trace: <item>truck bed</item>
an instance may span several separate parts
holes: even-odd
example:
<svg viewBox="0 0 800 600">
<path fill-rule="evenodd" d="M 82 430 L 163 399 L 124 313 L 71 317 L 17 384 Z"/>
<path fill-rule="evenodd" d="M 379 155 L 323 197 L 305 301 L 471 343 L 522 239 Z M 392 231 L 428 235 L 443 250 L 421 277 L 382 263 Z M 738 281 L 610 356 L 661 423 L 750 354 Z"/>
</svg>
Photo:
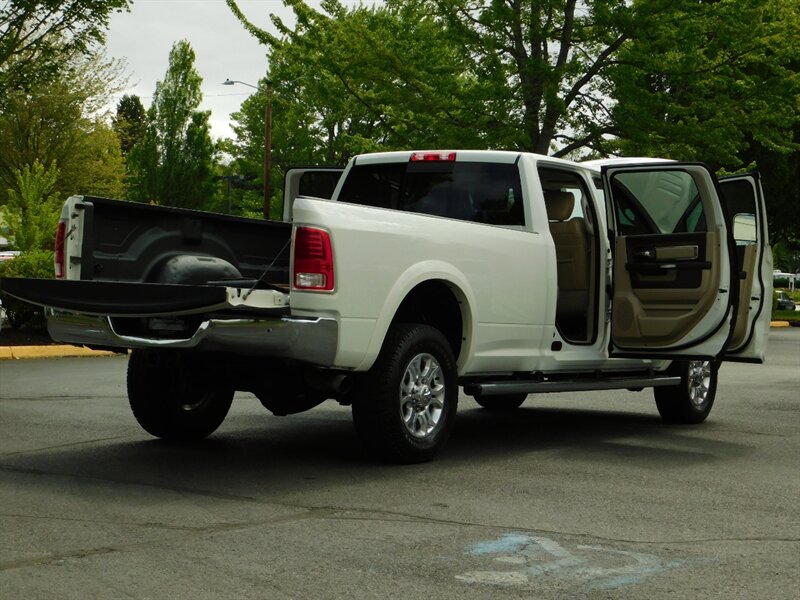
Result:
<svg viewBox="0 0 800 600">
<path fill-rule="evenodd" d="M 291 224 L 265 221 L 184 209 L 158 206 L 86 196 L 75 204 L 75 210 L 84 212 L 81 254 L 67 258 L 72 261 L 79 261 L 81 265 L 81 280 L 124 282 L 205 284 L 200 271 L 188 281 L 173 281 L 166 268 L 167 263 L 177 256 L 210 257 L 227 262 L 239 273 L 231 278 L 210 275 L 210 279 L 237 278 L 259 279 L 273 285 L 287 285 L 289 277 L 289 242 L 291 235 Z"/>
</svg>

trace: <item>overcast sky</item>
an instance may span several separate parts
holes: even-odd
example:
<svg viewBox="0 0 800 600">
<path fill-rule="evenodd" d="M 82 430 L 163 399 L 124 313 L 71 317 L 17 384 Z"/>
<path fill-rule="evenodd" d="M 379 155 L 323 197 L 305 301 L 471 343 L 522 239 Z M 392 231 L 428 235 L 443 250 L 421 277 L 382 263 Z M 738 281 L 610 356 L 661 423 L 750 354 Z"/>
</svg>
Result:
<svg viewBox="0 0 800 600">
<path fill-rule="evenodd" d="M 134 0 L 130 11 L 112 15 L 106 45 L 108 57 L 126 59 L 131 83 L 124 93 L 139 95 L 146 109 L 150 105 L 157 81 L 163 79 L 168 65 L 168 56 L 173 43 L 182 39 L 188 40 L 196 54 L 195 67 L 203 79 L 202 89 L 204 99 L 200 109 L 212 111 L 210 122 L 213 138 L 233 136 L 229 126 L 229 115 L 238 110 L 243 100 L 255 91 L 245 85 L 223 86 L 222 82 L 227 78 L 256 85 L 267 69 L 266 50 L 239 23 L 223 0 Z M 282 0 L 239 0 L 238 5 L 253 23 L 274 32 L 269 16 L 273 13 L 280 15 L 286 23 L 293 23 L 293 12 L 284 7 Z M 320 2 L 312 0 L 308 4 L 318 7 Z"/>
</svg>

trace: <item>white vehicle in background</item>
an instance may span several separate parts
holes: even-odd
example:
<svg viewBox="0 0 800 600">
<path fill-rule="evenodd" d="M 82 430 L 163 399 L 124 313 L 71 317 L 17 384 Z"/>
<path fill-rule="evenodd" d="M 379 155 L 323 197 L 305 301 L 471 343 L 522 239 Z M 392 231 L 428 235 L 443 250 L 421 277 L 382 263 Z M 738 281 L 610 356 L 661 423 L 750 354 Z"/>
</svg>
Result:
<svg viewBox="0 0 800 600">
<path fill-rule="evenodd" d="M 14 258 L 21 253 L 18 251 L 2 250 L 4 251 L 0 251 L 0 263 Z M 6 314 L 2 304 L 2 298 L 0 298 L 0 331 L 2 331 L 2 327 L 4 322 L 6 318 Z M 0 238 L 0 239 L 5 240 L 5 238 Z"/>
<path fill-rule="evenodd" d="M 274 414 L 300 413 L 331 397 L 352 407 L 356 428 L 369 451 L 382 459 L 408 463 L 431 459 L 444 445 L 455 419 L 460 386 L 487 410 L 511 410 L 521 405 L 529 393 L 654 388 L 657 410 L 669 422 L 700 423 L 712 409 L 721 360 L 763 362 L 769 325 L 772 273 L 763 199 L 757 173 L 718 180 L 705 165 L 659 161 L 586 165 L 528 153 L 468 150 L 379 153 L 354 157 L 340 176 L 336 169 L 297 169 L 287 175 L 284 223 L 266 222 L 82 196 L 70 198 L 64 207 L 56 244 L 56 280 L 3 280 L 4 291 L 50 308 L 48 327 L 56 341 L 131 351 L 127 390 L 134 415 L 147 432 L 168 439 L 195 439 L 209 435 L 223 422 L 235 390 L 250 390 Z M 303 196 L 325 179 L 336 187 L 328 199 Z"/>
</svg>

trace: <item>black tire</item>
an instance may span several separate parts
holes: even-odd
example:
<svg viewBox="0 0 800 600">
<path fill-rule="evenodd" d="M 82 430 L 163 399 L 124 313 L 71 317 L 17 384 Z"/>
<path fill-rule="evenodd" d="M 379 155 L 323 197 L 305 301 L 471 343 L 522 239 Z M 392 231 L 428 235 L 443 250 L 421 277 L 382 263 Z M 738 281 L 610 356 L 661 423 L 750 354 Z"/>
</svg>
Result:
<svg viewBox="0 0 800 600">
<path fill-rule="evenodd" d="M 512 411 L 520 407 L 527 398 L 527 394 L 521 393 L 517 394 L 498 395 L 488 396 L 482 396 L 477 394 L 473 396 L 474 400 L 484 409 L 495 412 L 501 412 Z"/>
<path fill-rule="evenodd" d="M 680 361 L 674 365 L 672 372 L 681 376 L 681 382 L 678 386 L 658 387 L 654 388 L 654 394 L 657 407 L 664 422 L 680 424 L 697 424 L 705 421 L 712 408 L 716 393 L 719 367 L 719 363 L 714 361 Z"/>
<path fill-rule="evenodd" d="M 215 387 L 213 378 L 200 362 L 194 359 L 191 355 L 140 350 L 133 350 L 129 359 L 127 377 L 127 387 L 130 406 L 136 419 L 143 429 L 152 435 L 163 439 L 184 441 L 203 439 L 215 431 L 225 419 L 232 402 L 234 392 L 231 388 Z"/>
<path fill-rule="evenodd" d="M 451 347 L 441 333 L 431 326 L 419 324 L 397 324 L 390 329 L 380 354 L 372 369 L 358 381 L 352 410 L 355 428 L 368 452 L 378 459 L 394 463 L 409 464 L 429 461 L 443 448 L 452 429 L 457 409 L 458 395 L 456 364 Z"/>
</svg>

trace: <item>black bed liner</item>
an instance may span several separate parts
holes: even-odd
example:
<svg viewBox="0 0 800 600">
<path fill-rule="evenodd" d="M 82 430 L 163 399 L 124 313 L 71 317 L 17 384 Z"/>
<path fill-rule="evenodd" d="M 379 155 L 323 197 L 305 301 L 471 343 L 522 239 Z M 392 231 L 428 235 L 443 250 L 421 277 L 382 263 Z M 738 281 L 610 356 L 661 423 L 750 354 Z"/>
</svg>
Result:
<svg viewBox="0 0 800 600">
<path fill-rule="evenodd" d="M 85 281 L 19 278 L 2 278 L 0 282 L 0 290 L 23 301 L 52 308 L 82 313 L 107 315 L 184 313 L 198 311 L 224 303 L 227 297 L 227 289 L 221 285 L 183 285 L 127 282 Z"/>
</svg>

